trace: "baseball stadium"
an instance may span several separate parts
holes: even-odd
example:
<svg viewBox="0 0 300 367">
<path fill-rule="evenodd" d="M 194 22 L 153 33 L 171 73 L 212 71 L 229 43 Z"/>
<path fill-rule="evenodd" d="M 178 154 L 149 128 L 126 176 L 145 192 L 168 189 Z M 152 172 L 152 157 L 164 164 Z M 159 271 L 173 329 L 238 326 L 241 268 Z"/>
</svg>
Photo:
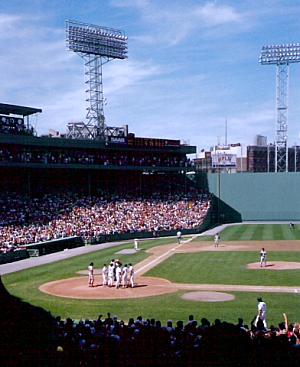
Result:
<svg viewBox="0 0 300 367">
<path fill-rule="evenodd" d="M 83 57 L 90 76 L 89 85 L 90 102 L 86 123 L 69 123 L 65 136 L 38 136 L 30 123 L 32 116 L 43 113 L 41 108 L 0 103 L 0 234 L 1 314 L 2 336 L 0 356 L 6 366 L 195 366 L 281 366 L 290 365 L 299 358 L 300 333 L 299 322 L 300 288 L 300 213 L 299 172 L 289 172 L 283 164 L 287 156 L 279 136 L 277 141 L 274 172 L 246 173 L 227 173 L 219 167 L 212 172 L 200 172 L 189 157 L 196 152 L 196 146 L 184 144 L 179 140 L 136 136 L 128 127 L 110 127 L 105 124 L 100 76 L 103 58 L 126 59 L 127 45 L 124 33 L 71 21 L 66 24 L 69 49 Z M 96 35 L 99 48 L 89 40 Z"/>
</svg>

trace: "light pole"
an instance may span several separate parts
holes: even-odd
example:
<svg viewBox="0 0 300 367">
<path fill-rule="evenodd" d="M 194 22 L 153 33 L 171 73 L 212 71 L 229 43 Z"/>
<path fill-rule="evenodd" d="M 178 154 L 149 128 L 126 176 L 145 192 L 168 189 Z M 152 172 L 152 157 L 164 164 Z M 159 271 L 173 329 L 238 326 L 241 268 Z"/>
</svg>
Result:
<svg viewBox="0 0 300 367">
<path fill-rule="evenodd" d="M 97 138 L 104 139 L 105 135 L 104 98 L 103 93 L 102 70 L 102 66 L 106 63 L 114 59 L 123 59 L 127 58 L 127 38 L 123 31 L 105 27 L 68 20 L 66 23 L 66 40 L 68 49 L 76 53 L 82 57 L 84 61 L 85 71 L 86 96 L 87 108 L 87 114 L 86 116 L 87 123 L 84 127 L 78 124 L 70 127 L 72 138 Z"/>
<path fill-rule="evenodd" d="M 296 149 L 297 147 L 295 142 L 294 149 L 294 172 L 298 171 L 297 170 L 297 151 Z"/>
<path fill-rule="evenodd" d="M 288 172 L 288 146 L 287 142 L 288 120 L 288 98 L 289 76 L 289 63 L 296 63 L 300 62 L 300 45 L 298 42 L 293 44 L 286 44 L 263 46 L 261 52 L 259 62 L 263 65 L 276 65 L 276 110 L 277 114 L 276 131 L 275 156 L 275 172 Z"/>
</svg>

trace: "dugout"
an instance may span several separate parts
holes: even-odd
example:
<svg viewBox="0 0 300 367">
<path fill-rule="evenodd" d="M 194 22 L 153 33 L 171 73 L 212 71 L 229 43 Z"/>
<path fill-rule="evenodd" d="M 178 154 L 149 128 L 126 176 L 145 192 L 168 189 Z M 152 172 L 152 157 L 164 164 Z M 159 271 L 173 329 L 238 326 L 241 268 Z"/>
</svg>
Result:
<svg viewBox="0 0 300 367">
<path fill-rule="evenodd" d="M 77 237 L 73 237 L 61 238 L 59 239 L 42 242 L 35 243 L 33 244 L 25 245 L 27 251 L 30 256 L 37 256 L 44 255 L 73 248 L 84 246 L 84 242 L 82 238 L 81 237 Z"/>
</svg>

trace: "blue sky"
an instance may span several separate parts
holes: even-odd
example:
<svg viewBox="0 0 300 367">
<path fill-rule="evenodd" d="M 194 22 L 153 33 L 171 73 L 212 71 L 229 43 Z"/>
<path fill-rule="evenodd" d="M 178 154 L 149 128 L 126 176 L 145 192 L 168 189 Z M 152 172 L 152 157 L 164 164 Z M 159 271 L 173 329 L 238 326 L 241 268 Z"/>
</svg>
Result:
<svg viewBox="0 0 300 367">
<path fill-rule="evenodd" d="M 267 135 L 269 143 L 275 140 L 275 66 L 263 66 L 257 63 L 262 45 L 300 42 L 300 2 L 291 0 L 247 0 L 243 1 L 159 0 L 68 0 L 1 0 L 0 5 L 0 41 L 1 53 L 0 64 L 1 76 L 0 102 L 43 108 L 43 113 L 33 122 L 39 134 L 47 133 L 50 127 L 63 132 L 68 122 L 85 120 L 85 107 L 83 61 L 79 56 L 66 50 L 65 41 L 65 20 L 70 19 L 124 30 L 128 38 L 128 59 L 111 61 L 103 67 L 104 85 L 104 94 L 108 102 L 105 108 L 106 123 L 111 126 L 129 125 L 129 130 L 138 136 L 177 139 L 183 140 L 202 149 L 224 141 L 224 128 L 226 118 L 228 123 L 228 142 L 252 144 L 256 134 Z M 290 68 L 289 124 L 289 145 L 300 144 L 300 65 L 294 63 Z"/>
</svg>

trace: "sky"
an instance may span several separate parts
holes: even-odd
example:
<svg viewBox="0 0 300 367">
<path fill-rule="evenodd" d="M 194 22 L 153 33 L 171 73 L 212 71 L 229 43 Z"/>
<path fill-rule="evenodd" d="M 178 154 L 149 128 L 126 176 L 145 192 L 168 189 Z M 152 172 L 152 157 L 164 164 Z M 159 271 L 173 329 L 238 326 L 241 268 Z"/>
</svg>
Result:
<svg viewBox="0 0 300 367">
<path fill-rule="evenodd" d="M 0 102 L 40 108 L 44 111 L 31 121 L 39 135 L 48 133 L 49 128 L 65 133 L 67 122 L 85 121 L 86 110 L 83 60 L 77 54 L 67 50 L 65 39 L 65 21 L 69 19 L 123 30 L 128 37 L 128 60 L 113 60 L 103 66 L 103 89 L 106 100 L 105 117 L 108 126 L 122 126 L 128 123 L 129 131 L 141 137 L 179 139 L 186 143 L 197 146 L 198 150 L 207 149 L 216 144 L 225 142 L 225 122 L 227 121 L 227 143 L 254 144 L 256 134 L 268 136 L 268 142 L 274 142 L 276 122 L 276 67 L 272 65 L 259 65 L 260 52 L 263 45 L 300 42 L 300 2 L 296 0 L 228 0 L 213 1 L 191 0 L 50 0 L 0 0 L 0 67 L 1 79 Z M 290 64 L 288 139 L 289 145 L 300 144 L 300 64 Z"/>
</svg>

